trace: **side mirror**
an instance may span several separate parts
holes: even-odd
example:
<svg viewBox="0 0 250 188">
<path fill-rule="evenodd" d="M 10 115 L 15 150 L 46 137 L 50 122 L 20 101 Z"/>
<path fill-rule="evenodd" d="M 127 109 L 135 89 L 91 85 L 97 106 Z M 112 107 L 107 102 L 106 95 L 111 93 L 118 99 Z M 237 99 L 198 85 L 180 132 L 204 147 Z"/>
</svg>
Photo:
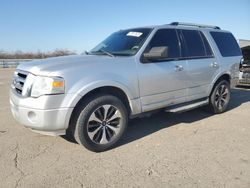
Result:
<svg viewBox="0 0 250 188">
<path fill-rule="evenodd" d="M 148 53 L 144 53 L 143 56 L 144 59 L 150 61 L 159 60 L 168 58 L 168 48 L 167 46 L 163 46 L 161 47 L 155 47 L 151 48 L 149 52 Z"/>
</svg>

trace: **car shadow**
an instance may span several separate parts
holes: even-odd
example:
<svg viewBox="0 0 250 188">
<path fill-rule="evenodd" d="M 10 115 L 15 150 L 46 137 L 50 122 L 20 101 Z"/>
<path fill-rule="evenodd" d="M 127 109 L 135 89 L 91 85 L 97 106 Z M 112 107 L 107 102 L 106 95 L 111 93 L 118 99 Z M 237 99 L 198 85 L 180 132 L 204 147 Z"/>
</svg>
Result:
<svg viewBox="0 0 250 188">
<path fill-rule="evenodd" d="M 232 90 L 231 96 L 231 100 L 229 105 L 228 110 L 233 110 L 235 108 L 239 107 L 240 105 L 250 101 L 250 86 L 244 86 L 240 87 L 235 88 L 237 89 Z"/>
<path fill-rule="evenodd" d="M 161 111 L 157 113 L 152 115 L 151 117 L 143 118 L 138 118 L 131 120 L 128 127 L 127 132 L 125 136 L 120 143 L 119 146 L 121 146 L 142 138 L 149 135 L 166 128 L 182 123 L 186 123 L 188 124 L 184 126 L 188 126 L 189 123 L 192 123 L 197 121 L 204 120 L 209 117 L 213 115 L 213 114 L 207 112 L 201 108 L 197 108 L 197 109 L 182 113 L 168 113 Z M 232 91 L 231 96 L 231 100 L 228 109 L 228 111 L 232 110 L 235 108 L 239 107 L 240 105 L 250 101 L 250 87 L 248 88 L 240 88 L 233 90 Z"/>
<path fill-rule="evenodd" d="M 182 113 L 167 113 L 163 111 L 160 111 L 151 115 L 150 117 L 138 118 L 133 119 L 129 121 L 129 124 L 125 135 L 116 147 L 118 147 L 129 143 L 159 131 L 167 128 L 181 123 L 185 123 L 189 124 L 197 121 L 204 120 L 209 117 L 214 115 L 205 111 L 201 107 L 193 110 Z M 228 109 L 228 111 L 232 110 L 240 106 L 240 105 L 250 101 L 250 88 L 239 88 L 232 91 L 231 96 L 231 100 Z M 73 143 L 76 143 L 72 137 L 65 136 L 61 136 L 66 140 Z"/>
<path fill-rule="evenodd" d="M 137 118 L 130 121 L 127 131 L 126 135 L 122 140 L 119 145 L 120 146 L 127 144 L 136 140 L 144 137 L 164 129 L 177 125 L 181 123 L 187 123 L 187 125 L 193 122 L 205 119 L 210 116 L 212 115 L 201 108 L 198 108 L 193 110 L 181 113 L 168 113 L 163 111 L 159 111 L 159 112 L 154 114 L 149 117 L 143 118 Z"/>
</svg>

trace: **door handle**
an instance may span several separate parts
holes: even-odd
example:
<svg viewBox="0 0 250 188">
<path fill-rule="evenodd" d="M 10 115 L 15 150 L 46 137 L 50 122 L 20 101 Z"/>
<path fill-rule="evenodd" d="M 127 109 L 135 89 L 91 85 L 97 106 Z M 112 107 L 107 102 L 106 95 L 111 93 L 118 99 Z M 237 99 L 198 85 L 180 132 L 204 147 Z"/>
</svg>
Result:
<svg viewBox="0 0 250 188">
<path fill-rule="evenodd" d="M 182 65 L 175 65 L 175 70 L 176 72 L 181 71 L 185 70 L 184 69 Z"/>
<path fill-rule="evenodd" d="M 213 62 L 212 64 L 211 62 L 211 67 L 218 68 L 216 67 L 220 67 L 219 66 L 217 62 Z"/>
</svg>

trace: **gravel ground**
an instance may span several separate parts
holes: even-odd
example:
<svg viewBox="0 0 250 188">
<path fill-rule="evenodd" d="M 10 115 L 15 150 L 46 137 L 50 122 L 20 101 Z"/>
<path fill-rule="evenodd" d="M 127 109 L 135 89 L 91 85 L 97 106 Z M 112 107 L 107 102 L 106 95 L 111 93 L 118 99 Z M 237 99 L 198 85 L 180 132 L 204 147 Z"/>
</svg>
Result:
<svg viewBox="0 0 250 188">
<path fill-rule="evenodd" d="M 139 187 L 145 188 L 150 187 L 230 187 L 237 188 L 241 187 L 250 188 L 250 89 L 234 89 L 229 110 L 221 115 L 211 115 L 199 109 L 180 114 L 158 113 L 150 117 L 141 119 L 135 119 L 131 121 L 126 135 L 119 146 L 112 150 L 101 153 L 93 153 L 80 146 L 61 137 L 53 137 L 45 136 L 34 133 L 15 122 L 10 113 L 8 92 L 13 69 L 0 69 L 0 187 L 21 187 L 25 188 L 56 187 Z"/>
</svg>

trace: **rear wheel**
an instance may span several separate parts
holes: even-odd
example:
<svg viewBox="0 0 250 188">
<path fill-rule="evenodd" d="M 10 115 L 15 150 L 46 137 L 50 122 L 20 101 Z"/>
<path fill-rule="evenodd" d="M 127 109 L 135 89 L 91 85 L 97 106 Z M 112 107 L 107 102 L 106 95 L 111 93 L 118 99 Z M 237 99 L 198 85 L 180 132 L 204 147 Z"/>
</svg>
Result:
<svg viewBox="0 0 250 188">
<path fill-rule="evenodd" d="M 224 80 L 218 82 L 215 87 L 213 91 L 210 96 L 210 100 L 208 108 L 210 112 L 217 114 L 225 112 L 228 106 L 230 99 L 231 94 L 230 85 L 228 81 Z"/>
<path fill-rule="evenodd" d="M 74 134 L 75 139 L 78 143 L 83 145 L 90 150 L 98 152 L 107 150 L 115 146 L 120 139 L 123 135 L 126 129 L 128 120 L 127 110 L 121 100 L 114 96 L 108 95 L 100 95 L 90 99 L 82 106 L 78 109 L 76 113 L 78 114 L 76 120 Z"/>
</svg>

